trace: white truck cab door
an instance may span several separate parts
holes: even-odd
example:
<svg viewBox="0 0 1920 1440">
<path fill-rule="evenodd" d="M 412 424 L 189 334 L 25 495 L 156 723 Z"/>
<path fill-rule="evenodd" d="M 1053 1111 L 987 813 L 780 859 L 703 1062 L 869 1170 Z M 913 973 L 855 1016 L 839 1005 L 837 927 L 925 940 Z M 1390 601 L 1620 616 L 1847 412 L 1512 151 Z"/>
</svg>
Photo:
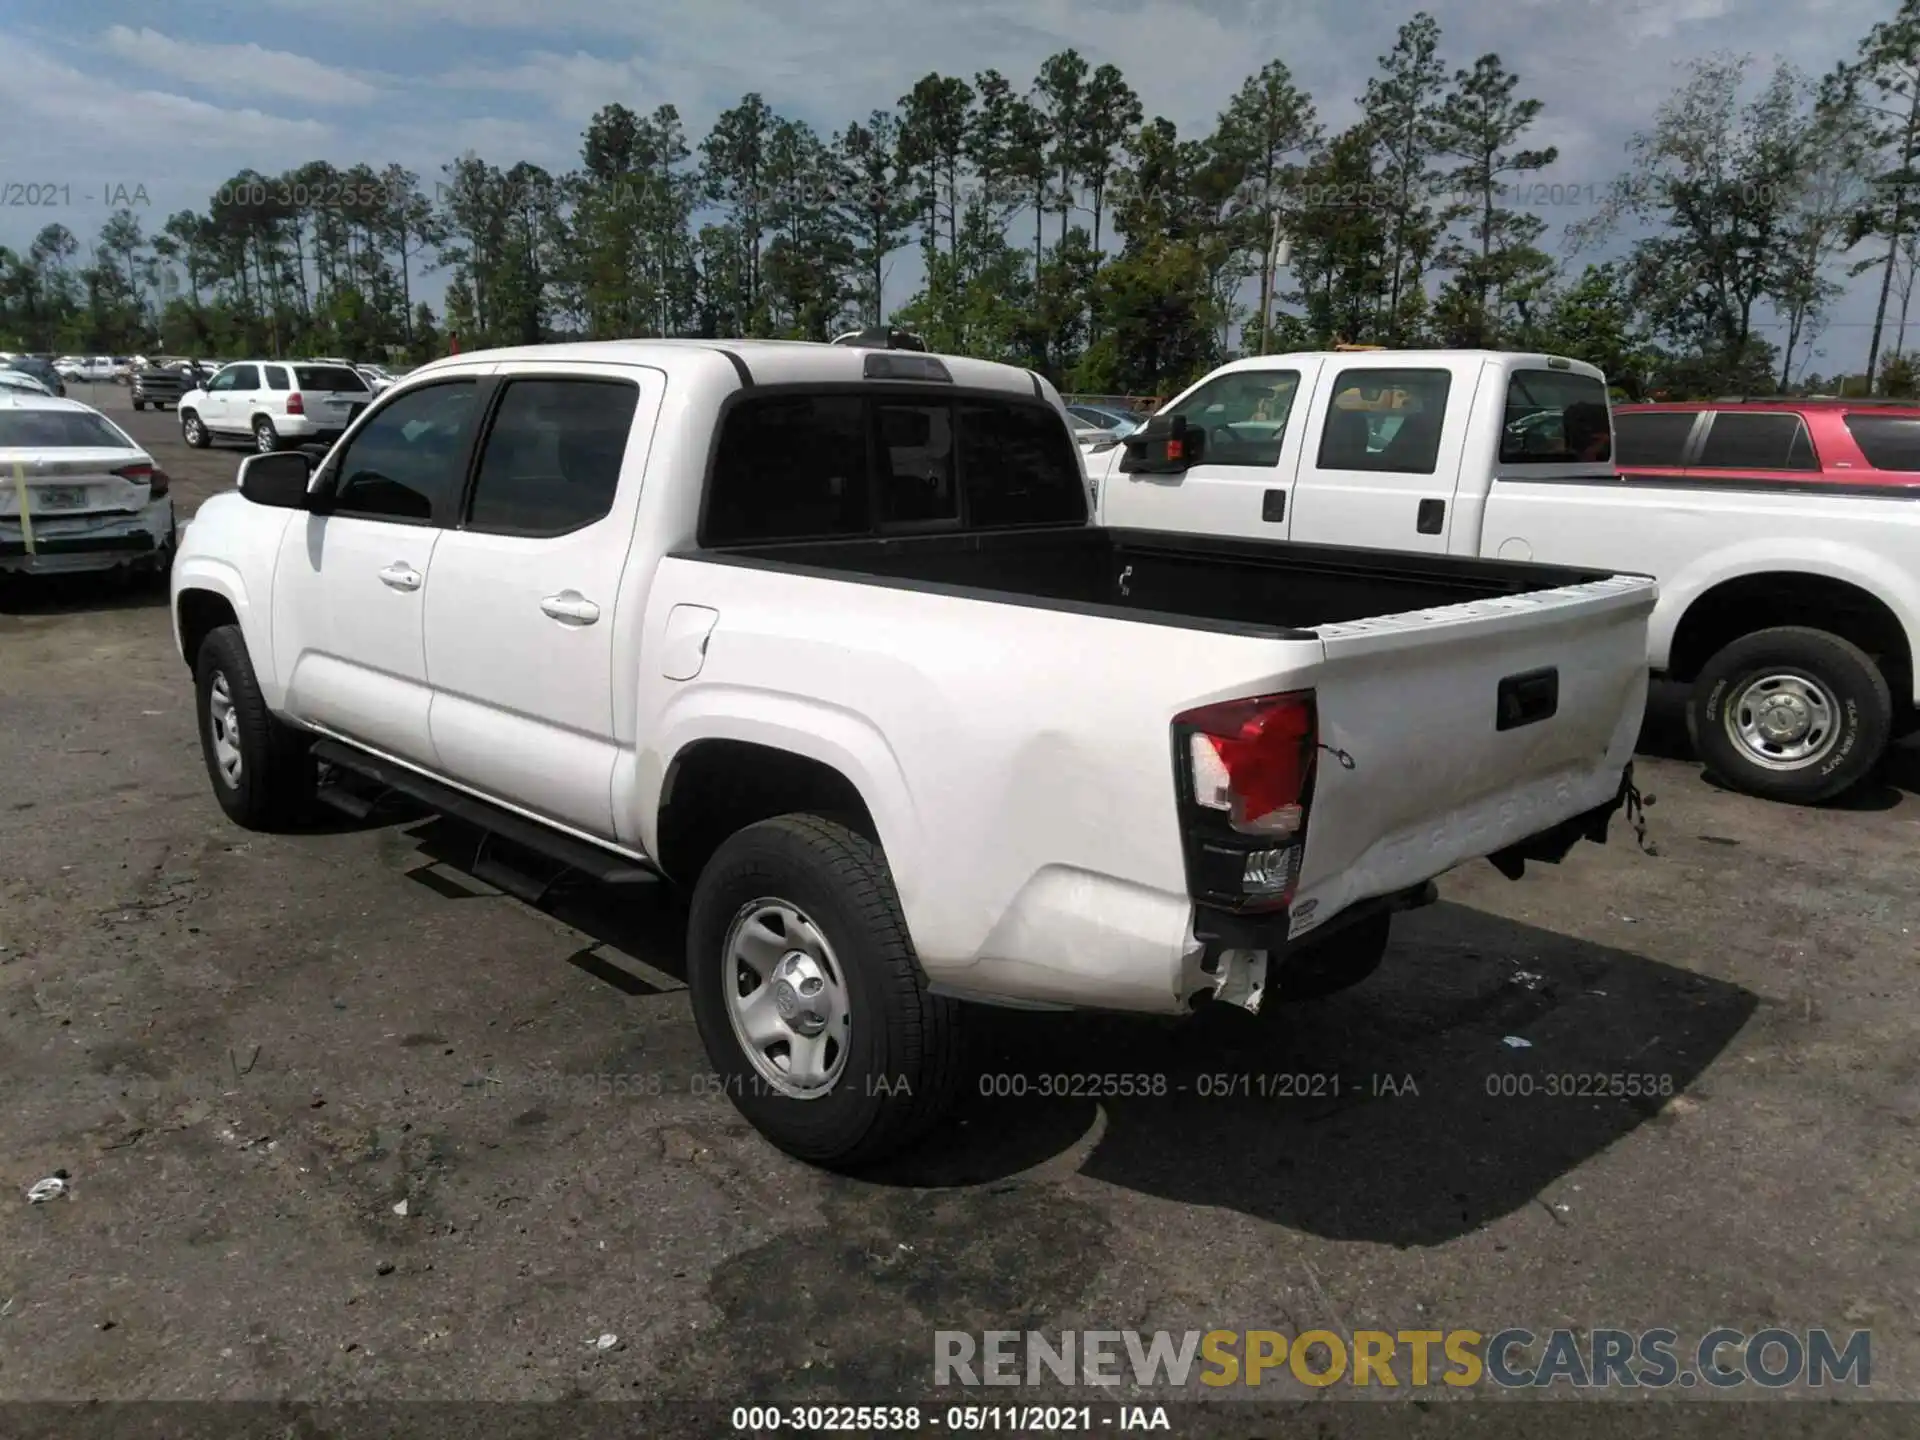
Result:
<svg viewBox="0 0 1920 1440">
<path fill-rule="evenodd" d="M 1123 447 L 1101 485 L 1101 523 L 1113 527 L 1286 540 L 1289 536 L 1292 485 L 1300 463 L 1306 403 L 1318 377 L 1320 361 L 1291 362 L 1267 368 L 1236 368 L 1214 376 L 1159 414 L 1183 416 L 1206 434 L 1201 462 L 1179 475 L 1127 474 Z"/>
<path fill-rule="evenodd" d="M 1454 517 L 1454 503 L 1481 366 L 1423 366 L 1396 355 L 1395 363 L 1327 361 L 1304 428 L 1305 453 L 1295 491 L 1291 539 L 1304 543 L 1446 553 Z"/>
<path fill-rule="evenodd" d="M 425 614 L 426 663 L 433 685 L 431 732 L 444 774 L 468 787 L 599 838 L 615 838 L 612 787 L 621 748 L 616 736 L 614 684 L 637 685 L 638 615 L 616 617 L 617 600 L 634 537 L 645 463 L 665 384 L 662 372 L 630 366 L 520 362 L 500 365 L 466 509 L 436 550 Z"/>
<path fill-rule="evenodd" d="M 416 766 L 438 768 L 429 730 L 430 700 L 424 640 L 424 610 L 432 595 L 434 552 L 457 514 L 480 407 L 476 378 L 452 378 L 410 389 L 372 415 L 330 458 L 318 486 L 333 489 L 332 508 L 288 527 L 276 571 L 273 610 L 275 649 L 288 673 L 287 708 L 292 716 Z"/>
</svg>

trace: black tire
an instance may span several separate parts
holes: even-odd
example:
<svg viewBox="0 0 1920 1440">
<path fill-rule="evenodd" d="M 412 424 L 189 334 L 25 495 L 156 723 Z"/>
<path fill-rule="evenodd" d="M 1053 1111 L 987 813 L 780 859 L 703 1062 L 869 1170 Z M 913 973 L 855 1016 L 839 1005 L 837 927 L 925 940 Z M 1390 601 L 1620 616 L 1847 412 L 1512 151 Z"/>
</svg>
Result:
<svg viewBox="0 0 1920 1440">
<path fill-rule="evenodd" d="M 271 420 L 264 415 L 255 419 L 252 429 L 256 451 L 260 453 L 272 453 L 281 448 L 281 440 Z"/>
<path fill-rule="evenodd" d="M 142 412 L 146 408 L 145 401 L 135 397 L 132 401 L 132 407 L 135 412 Z"/>
<path fill-rule="evenodd" d="M 1809 627 L 1776 627 L 1741 637 L 1712 656 L 1695 679 L 1687 705 L 1688 730 L 1696 753 L 1707 769 L 1730 787 L 1759 798 L 1810 806 L 1838 797 L 1868 777 L 1882 760 L 1893 733 L 1894 710 L 1889 684 L 1872 659 L 1856 645 L 1834 634 Z M 1764 761 L 1765 736 L 1751 742 L 1730 734 L 1744 716 L 1753 716 L 1754 687 L 1776 675 L 1799 679 L 1823 700 L 1818 706 L 1784 694 L 1781 704 L 1796 705 L 1817 724 L 1824 714 L 1830 741 L 1816 747 L 1804 762 Z"/>
<path fill-rule="evenodd" d="M 792 814 L 746 827 L 723 843 L 700 875 L 690 901 L 687 974 L 692 1006 L 709 1059 L 736 1108 L 773 1144 L 798 1159 L 832 1169 L 857 1169 L 910 1146 L 941 1118 L 959 1090 L 963 1064 L 958 1003 L 929 994 L 915 956 L 885 857 L 875 844 L 845 827 L 814 815 Z M 843 1067 L 828 1089 L 810 1099 L 784 1094 L 757 1069 L 735 1032 L 725 986 L 738 985 L 741 966 L 728 955 L 729 936 L 757 900 L 779 900 L 807 918 L 827 940 L 850 1002 Z"/>
<path fill-rule="evenodd" d="M 1268 1003 L 1284 1004 L 1323 998 L 1359 985 L 1381 966 L 1390 941 L 1393 912 L 1384 912 L 1353 923 L 1282 958 L 1276 971 L 1270 969 L 1263 1011 Z"/>
<path fill-rule="evenodd" d="M 210 631 L 195 657 L 197 723 L 205 762 L 215 796 L 230 820 L 252 831 L 277 832 L 297 828 L 310 814 L 316 782 L 315 767 L 307 738 L 276 720 L 264 702 L 239 626 L 225 625 Z M 238 776 L 231 779 L 223 768 L 216 746 L 212 697 L 222 682 L 231 707 L 231 738 L 237 743 L 239 758 Z"/>
<path fill-rule="evenodd" d="M 183 441 L 189 448 L 206 449 L 211 445 L 211 436 L 204 423 L 194 410 L 183 410 L 179 411 Z"/>
</svg>

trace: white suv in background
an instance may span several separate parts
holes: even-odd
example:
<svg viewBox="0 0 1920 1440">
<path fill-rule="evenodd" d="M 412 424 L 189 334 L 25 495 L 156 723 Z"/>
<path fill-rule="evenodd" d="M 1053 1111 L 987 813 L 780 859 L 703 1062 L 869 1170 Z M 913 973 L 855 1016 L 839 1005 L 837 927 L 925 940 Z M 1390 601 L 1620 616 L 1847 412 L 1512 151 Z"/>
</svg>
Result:
<svg viewBox="0 0 1920 1440">
<path fill-rule="evenodd" d="M 257 451 L 270 452 L 290 445 L 331 442 L 343 432 L 360 406 L 371 401 L 373 393 L 364 379 L 349 366 L 315 362 L 242 361 L 228 364 L 215 373 L 204 387 L 181 396 L 178 407 L 184 442 L 193 448 L 206 448 L 217 438 L 250 438 Z"/>
</svg>

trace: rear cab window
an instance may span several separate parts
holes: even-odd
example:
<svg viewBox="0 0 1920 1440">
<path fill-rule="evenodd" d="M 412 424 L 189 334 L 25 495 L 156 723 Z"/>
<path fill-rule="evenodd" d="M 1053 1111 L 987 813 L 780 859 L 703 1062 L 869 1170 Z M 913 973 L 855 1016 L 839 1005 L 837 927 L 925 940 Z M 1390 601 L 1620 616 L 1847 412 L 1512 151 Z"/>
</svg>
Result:
<svg viewBox="0 0 1920 1440">
<path fill-rule="evenodd" d="M 1569 371 L 1526 369 L 1513 371 L 1509 377 L 1499 455 L 1501 464 L 1601 464 L 1613 460 L 1613 446 L 1609 402 L 1605 383 L 1596 377 Z"/>
<path fill-rule="evenodd" d="M 814 391 L 752 396 L 737 401 L 724 413 L 714 451 L 700 531 L 700 544 L 711 547 L 791 540 L 859 537 L 919 530 L 999 528 L 1043 524 L 1085 524 L 1088 498 L 1069 427 L 1058 412 L 1038 400 L 890 387 L 886 390 Z"/>
<path fill-rule="evenodd" d="M 1920 472 L 1920 418 L 1856 413 L 1849 413 L 1844 418 L 1845 425 L 1867 461 L 1875 470 L 1897 472 Z"/>
</svg>

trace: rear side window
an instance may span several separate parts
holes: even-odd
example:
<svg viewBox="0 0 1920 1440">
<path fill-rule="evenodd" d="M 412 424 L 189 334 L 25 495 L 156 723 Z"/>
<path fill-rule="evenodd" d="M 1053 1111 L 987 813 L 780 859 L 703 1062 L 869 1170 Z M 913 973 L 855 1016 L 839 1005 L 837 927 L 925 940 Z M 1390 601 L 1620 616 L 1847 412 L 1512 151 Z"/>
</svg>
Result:
<svg viewBox="0 0 1920 1440">
<path fill-rule="evenodd" d="M 1345 371 L 1337 377 L 1322 436 L 1318 461 L 1319 469 L 1431 475 L 1436 468 L 1451 377 L 1447 370 L 1363 368 Z"/>
<path fill-rule="evenodd" d="M 502 534 L 551 537 L 577 530 L 606 516 L 613 506 L 638 396 L 637 387 L 623 380 L 512 380 L 505 388 L 485 443 L 469 515 L 471 529 Z"/>
<path fill-rule="evenodd" d="M 958 407 L 961 469 L 971 525 L 982 527 L 1034 524 L 1075 523 L 1086 519 L 1086 503 L 1078 461 L 1054 414 L 1035 407 L 964 405 Z"/>
<path fill-rule="evenodd" d="M 267 366 L 265 370 L 267 385 L 270 390 L 277 391 L 286 391 L 290 389 L 288 374 L 285 368 L 278 366 Z"/>
<path fill-rule="evenodd" d="M 1613 453 L 1606 385 L 1595 377 L 1563 371 L 1517 370 L 1509 378 L 1499 459 L 1503 463 L 1608 463 Z"/>
<path fill-rule="evenodd" d="M 1818 468 L 1804 422 L 1795 414 L 1722 411 L 1715 414 L 1699 457 L 1693 463 L 1694 467 L 1708 469 L 1813 470 Z"/>
<path fill-rule="evenodd" d="M 1847 428 L 1867 460 L 1876 470 L 1891 471 L 1920 472 L 1920 419 L 1868 414 L 1849 414 L 1844 417 Z"/>
<path fill-rule="evenodd" d="M 723 424 L 709 489 L 703 541 L 709 545 L 866 534 L 871 526 L 866 403 L 855 394 L 754 398 L 731 409 Z"/>
<path fill-rule="evenodd" d="M 294 371 L 300 389 L 304 391 L 332 392 L 345 391 L 363 393 L 369 389 L 358 373 L 346 367 L 330 366 L 296 366 Z"/>
<path fill-rule="evenodd" d="M 1615 460 L 1619 467 L 1645 466 L 1662 467 L 1680 467 L 1683 463 L 1686 446 L 1696 423 L 1696 415 L 1691 412 L 1632 412 L 1615 414 L 1613 420 L 1616 448 Z"/>
</svg>

